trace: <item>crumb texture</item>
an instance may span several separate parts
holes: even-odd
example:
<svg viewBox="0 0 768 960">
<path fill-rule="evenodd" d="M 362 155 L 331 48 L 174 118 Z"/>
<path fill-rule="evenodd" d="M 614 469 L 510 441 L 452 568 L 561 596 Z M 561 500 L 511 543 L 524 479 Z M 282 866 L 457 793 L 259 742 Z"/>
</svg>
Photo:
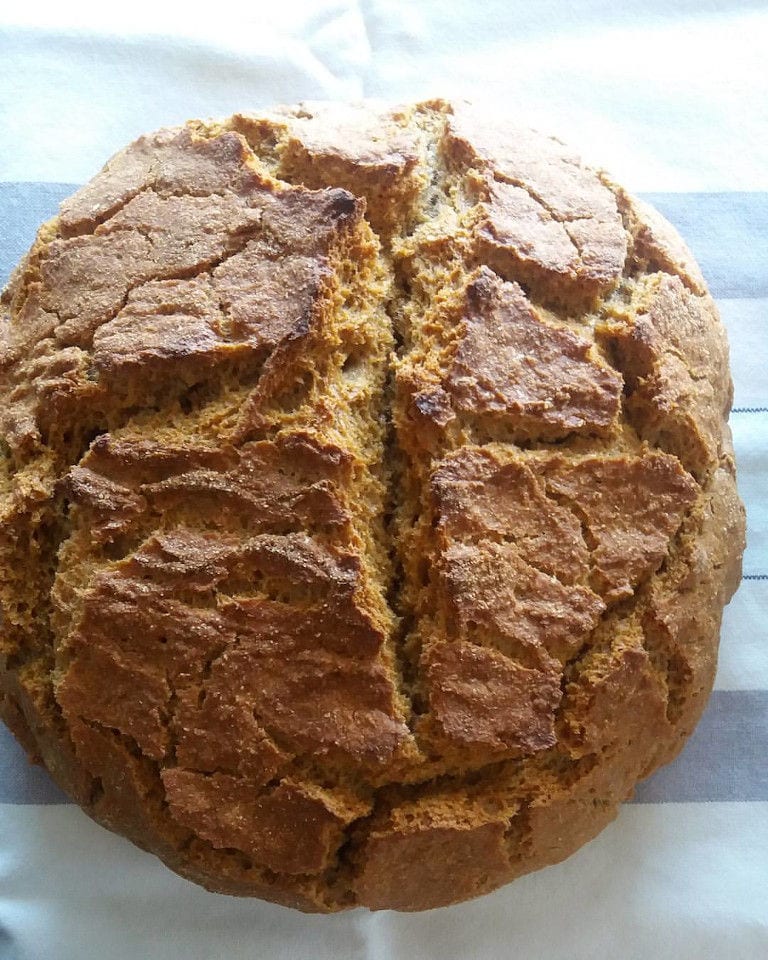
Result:
<svg viewBox="0 0 768 960">
<path fill-rule="evenodd" d="M 695 261 L 668 223 L 555 140 L 461 106 L 432 101 L 406 106 L 308 104 L 157 132 L 121 151 L 42 228 L 0 301 L 0 713 L 27 749 L 89 814 L 211 890 L 264 898 L 312 912 L 353 908 L 419 910 L 467 899 L 569 855 L 609 823 L 638 780 L 674 756 L 698 720 L 712 685 L 722 609 L 738 584 L 744 532 L 727 421 L 732 396 L 725 333 Z"/>
</svg>

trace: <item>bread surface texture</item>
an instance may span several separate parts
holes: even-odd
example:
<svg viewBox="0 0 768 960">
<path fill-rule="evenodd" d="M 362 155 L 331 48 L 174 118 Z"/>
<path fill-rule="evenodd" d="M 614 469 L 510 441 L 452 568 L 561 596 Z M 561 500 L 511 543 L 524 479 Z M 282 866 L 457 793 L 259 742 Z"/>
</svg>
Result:
<svg viewBox="0 0 768 960">
<path fill-rule="evenodd" d="M 732 395 L 726 335 L 698 267 L 670 224 L 557 141 L 462 104 L 432 101 L 413 105 L 309 104 L 158 131 L 123 149 L 44 226 L 1 297 L 0 313 L 0 714 L 29 752 L 92 818 L 162 858 L 173 870 L 210 889 L 322 912 L 354 908 L 421 910 L 466 900 L 568 856 L 604 828 L 641 779 L 675 756 L 697 722 L 712 687 L 722 610 L 738 584 L 745 532 L 727 421 Z"/>
</svg>

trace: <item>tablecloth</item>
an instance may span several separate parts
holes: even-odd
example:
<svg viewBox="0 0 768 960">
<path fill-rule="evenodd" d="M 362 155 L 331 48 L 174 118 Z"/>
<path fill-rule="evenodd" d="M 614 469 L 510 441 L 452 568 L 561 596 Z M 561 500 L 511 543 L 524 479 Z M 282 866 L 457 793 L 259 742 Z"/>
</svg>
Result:
<svg viewBox="0 0 768 960">
<path fill-rule="evenodd" d="M 139 2 L 121 6 L 91 3 L 39 4 L 0 13 L 0 283 L 62 198 L 93 174 L 112 152 L 141 132 L 196 116 L 212 116 L 307 98 L 410 98 L 440 94 L 484 101 L 567 140 L 654 204 L 678 227 L 702 265 L 729 332 L 736 393 L 732 424 L 749 529 L 743 583 L 725 615 L 716 688 L 701 724 L 678 760 L 643 784 L 612 825 L 573 857 L 474 902 L 417 915 L 357 911 L 332 917 L 305 916 L 273 905 L 210 894 L 175 876 L 152 857 L 94 824 L 61 794 L 0 726 L 0 959 L 5 960 L 204 960 L 365 958 L 369 960 L 495 960 L 508 956 L 565 960 L 596 957 L 761 960 L 768 956 L 768 223 L 768 12 L 764 3 L 687 0 L 640 0 L 634 3 L 497 0 L 285 0 L 278 4 L 193 6 Z"/>
</svg>

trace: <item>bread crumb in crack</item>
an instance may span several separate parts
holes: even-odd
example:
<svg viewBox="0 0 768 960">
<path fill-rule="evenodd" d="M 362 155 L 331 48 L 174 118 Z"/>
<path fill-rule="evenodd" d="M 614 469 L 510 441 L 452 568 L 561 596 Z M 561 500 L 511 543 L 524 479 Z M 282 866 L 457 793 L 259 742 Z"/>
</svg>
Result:
<svg viewBox="0 0 768 960">
<path fill-rule="evenodd" d="M 473 897 L 568 855 L 602 829 L 641 778 L 674 755 L 695 725 L 711 689 L 722 609 L 738 583 L 744 526 L 726 420 L 732 398 L 725 335 L 699 269 L 669 224 L 557 141 L 459 105 L 433 101 L 419 104 L 301 105 L 187 125 L 142 137 L 117 155 L 44 226 L 2 296 L 0 316 L 0 712 L 27 749 L 92 817 L 161 857 L 172 869 L 212 890 L 264 898 L 309 911 L 430 908 Z"/>
</svg>

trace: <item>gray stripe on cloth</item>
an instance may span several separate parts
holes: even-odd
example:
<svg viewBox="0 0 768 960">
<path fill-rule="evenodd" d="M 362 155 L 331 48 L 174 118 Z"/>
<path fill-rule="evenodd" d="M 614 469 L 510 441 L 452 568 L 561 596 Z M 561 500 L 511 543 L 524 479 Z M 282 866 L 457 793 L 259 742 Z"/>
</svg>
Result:
<svg viewBox="0 0 768 960">
<path fill-rule="evenodd" d="M 678 758 L 638 786 L 634 802 L 644 803 L 727 801 L 768 801 L 768 690 L 715 690 L 699 724 Z"/>
<path fill-rule="evenodd" d="M 42 183 L 30 182 L 14 183 L 2 182 L 0 186 L 0 287 L 5 285 L 14 267 L 30 247 L 41 224 L 57 214 L 60 202 L 76 190 L 78 185 L 66 183 Z"/>
<path fill-rule="evenodd" d="M 634 802 L 646 803 L 768 800 L 768 690 L 742 691 L 715 690 L 699 725 L 681 754 L 675 761 L 638 786 Z M 52 782 L 45 771 L 28 763 L 24 752 L 4 725 L 0 724 L 0 802 L 18 804 L 59 804 L 68 802 L 67 798 Z"/>
<path fill-rule="evenodd" d="M 20 956 L 19 952 L 11 934 L 0 921 L 0 960 L 19 960 Z"/>
<path fill-rule="evenodd" d="M 655 193 L 641 194 L 642 198 L 657 208 L 681 233 L 701 267 L 713 296 L 717 298 L 758 298 L 768 296 L 768 192 L 687 193 Z"/>
<path fill-rule="evenodd" d="M 0 722 L 0 803 L 27 804 L 61 804 L 70 802 L 67 797 L 54 783 L 45 769 L 38 765 L 30 763 L 25 752 L 4 723 Z"/>
</svg>

